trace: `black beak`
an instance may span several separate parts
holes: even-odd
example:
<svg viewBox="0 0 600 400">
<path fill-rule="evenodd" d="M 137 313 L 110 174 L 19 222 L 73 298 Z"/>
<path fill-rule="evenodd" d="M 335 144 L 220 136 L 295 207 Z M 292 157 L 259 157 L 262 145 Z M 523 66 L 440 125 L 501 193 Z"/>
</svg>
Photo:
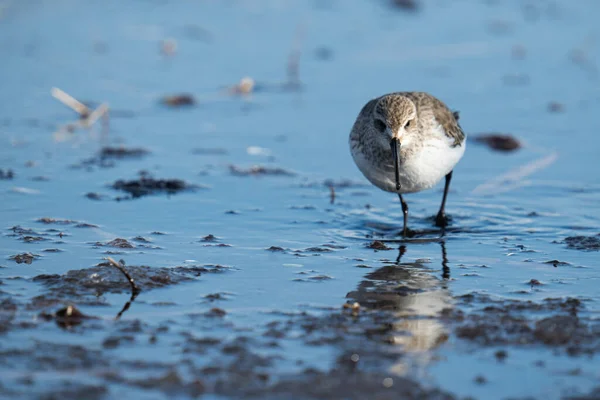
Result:
<svg viewBox="0 0 600 400">
<path fill-rule="evenodd" d="M 400 182 L 400 175 L 399 171 L 400 167 L 400 151 L 401 143 L 399 138 L 392 138 L 390 143 L 392 154 L 393 160 L 394 158 L 395 169 L 396 191 L 400 190 L 401 187 Z"/>
</svg>

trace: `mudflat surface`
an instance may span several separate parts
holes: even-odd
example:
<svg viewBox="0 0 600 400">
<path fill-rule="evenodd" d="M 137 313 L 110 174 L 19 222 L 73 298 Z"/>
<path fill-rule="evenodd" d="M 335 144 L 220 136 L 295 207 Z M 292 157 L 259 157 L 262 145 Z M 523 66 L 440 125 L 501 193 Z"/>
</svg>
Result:
<svg viewBox="0 0 600 400">
<path fill-rule="evenodd" d="M 182 2 L 162 1 L 105 2 L 0 0 L 0 315 L 0 398 L 231 398 L 304 399 L 599 398 L 600 367 L 600 184 L 597 174 L 600 118 L 598 1 L 565 1 L 289 1 Z M 402 212 L 396 198 L 369 185 L 353 164 L 346 140 L 361 105 L 383 93 L 404 90 L 427 90 L 460 112 L 461 124 L 470 138 L 465 156 L 455 170 L 447 209 L 452 223 L 443 236 L 433 225 L 443 186 L 407 197 L 415 238 L 401 240 Z M 53 86 L 62 89 L 94 110 L 107 102 L 110 116 L 85 128 L 76 114 L 51 96 Z"/>
</svg>

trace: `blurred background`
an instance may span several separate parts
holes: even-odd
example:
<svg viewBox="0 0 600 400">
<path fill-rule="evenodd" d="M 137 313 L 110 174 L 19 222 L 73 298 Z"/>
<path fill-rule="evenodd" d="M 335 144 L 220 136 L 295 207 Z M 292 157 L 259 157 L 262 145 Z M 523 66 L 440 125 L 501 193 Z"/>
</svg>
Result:
<svg viewBox="0 0 600 400">
<path fill-rule="evenodd" d="M 564 341 L 554 346 L 536 336 L 485 342 L 457 335 L 447 307 L 466 313 L 478 308 L 460 296 L 477 292 L 491 297 L 475 297 L 481 309 L 572 297 L 586 305 L 575 325 L 597 332 L 600 189 L 597 171 L 600 146 L 599 24 L 600 2 L 593 0 L 314 0 L 132 1 L 0 0 L 0 219 L 2 223 L 0 270 L 5 330 L 0 339 L 5 358 L 0 383 L 4 395 L 93 393 L 99 398 L 126 394 L 159 399 L 172 393 L 231 397 L 294 392 L 318 399 L 345 388 L 385 399 L 390 388 L 439 388 L 443 394 L 481 398 L 574 396 L 592 391 L 598 379 L 597 338 L 565 334 L 589 345 L 590 360 L 566 355 Z M 396 197 L 370 186 L 351 160 L 347 138 L 358 112 L 369 99 L 395 91 L 427 91 L 460 112 L 462 127 L 469 137 L 466 154 L 455 170 L 446 211 L 453 217 L 449 236 L 425 235 L 420 242 L 398 243 L 402 214 Z M 412 228 L 428 232 L 441 198 L 441 188 L 408 196 Z M 112 321 L 129 297 L 121 275 L 102 264 L 108 256 L 123 260 L 143 291 L 117 323 Z M 68 329 L 49 322 L 67 303 L 98 319 Z M 521 316 L 531 336 L 537 320 L 569 307 L 526 309 Z M 393 349 L 369 336 L 382 317 L 391 329 Z M 337 382 L 334 390 L 310 393 L 293 386 L 317 387 L 312 370 L 322 371 L 319 382 Z M 301 318 L 312 318 L 319 340 L 302 330 L 311 324 Z M 192 276 L 188 266 L 213 265 Z M 510 356 L 500 365 L 496 352 L 505 350 Z M 282 389 L 273 383 L 299 375 Z M 64 360 L 79 345 L 75 364 Z M 418 398 L 437 394 L 424 391 L 410 393 Z M 155 387 L 140 383 L 160 376 Z M 276 334 L 271 330 L 278 324 L 289 327 Z M 490 326 L 503 326 L 490 313 Z M 346 333 L 359 328 L 360 340 Z M 351 319 L 367 308 L 364 319 Z M 222 382 L 235 382 L 236 391 Z"/>
</svg>

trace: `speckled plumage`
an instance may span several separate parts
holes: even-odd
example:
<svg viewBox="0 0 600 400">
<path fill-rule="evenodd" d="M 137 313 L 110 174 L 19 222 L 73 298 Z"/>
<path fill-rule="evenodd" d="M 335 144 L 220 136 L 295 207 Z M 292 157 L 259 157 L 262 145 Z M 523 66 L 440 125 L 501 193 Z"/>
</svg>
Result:
<svg viewBox="0 0 600 400">
<path fill-rule="evenodd" d="M 349 140 L 352 156 L 360 170 L 370 182 L 383 190 L 400 194 L 421 191 L 432 187 L 445 177 L 448 185 L 453 168 L 463 155 L 465 148 L 465 136 L 458 122 L 458 113 L 453 113 L 443 102 L 425 92 L 398 92 L 384 95 L 367 102 L 360 112 L 351 131 Z M 394 139 L 399 143 L 398 171 L 399 177 L 395 176 L 395 162 L 390 145 Z"/>
</svg>

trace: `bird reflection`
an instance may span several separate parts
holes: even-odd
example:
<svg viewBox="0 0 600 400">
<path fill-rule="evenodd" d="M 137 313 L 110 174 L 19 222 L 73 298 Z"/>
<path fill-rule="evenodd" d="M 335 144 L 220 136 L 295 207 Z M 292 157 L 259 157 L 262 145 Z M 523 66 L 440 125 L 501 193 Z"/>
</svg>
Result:
<svg viewBox="0 0 600 400">
<path fill-rule="evenodd" d="M 445 242 L 441 240 L 441 264 L 442 270 L 441 279 L 432 274 L 431 264 L 417 261 L 413 262 L 401 262 L 402 257 L 408 252 L 406 245 L 400 246 L 398 256 L 394 265 L 389 264 L 367 274 L 355 290 L 348 293 L 346 297 L 360 303 L 361 308 L 392 311 L 397 321 L 390 330 L 392 344 L 402 345 L 405 352 L 417 354 L 420 362 L 427 364 L 432 356 L 431 351 L 447 340 L 449 334 L 439 319 L 442 310 L 452 307 L 452 298 L 447 286 L 450 273 Z M 404 359 L 393 367 L 395 373 L 402 374 L 409 368 Z"/>
</svg>

